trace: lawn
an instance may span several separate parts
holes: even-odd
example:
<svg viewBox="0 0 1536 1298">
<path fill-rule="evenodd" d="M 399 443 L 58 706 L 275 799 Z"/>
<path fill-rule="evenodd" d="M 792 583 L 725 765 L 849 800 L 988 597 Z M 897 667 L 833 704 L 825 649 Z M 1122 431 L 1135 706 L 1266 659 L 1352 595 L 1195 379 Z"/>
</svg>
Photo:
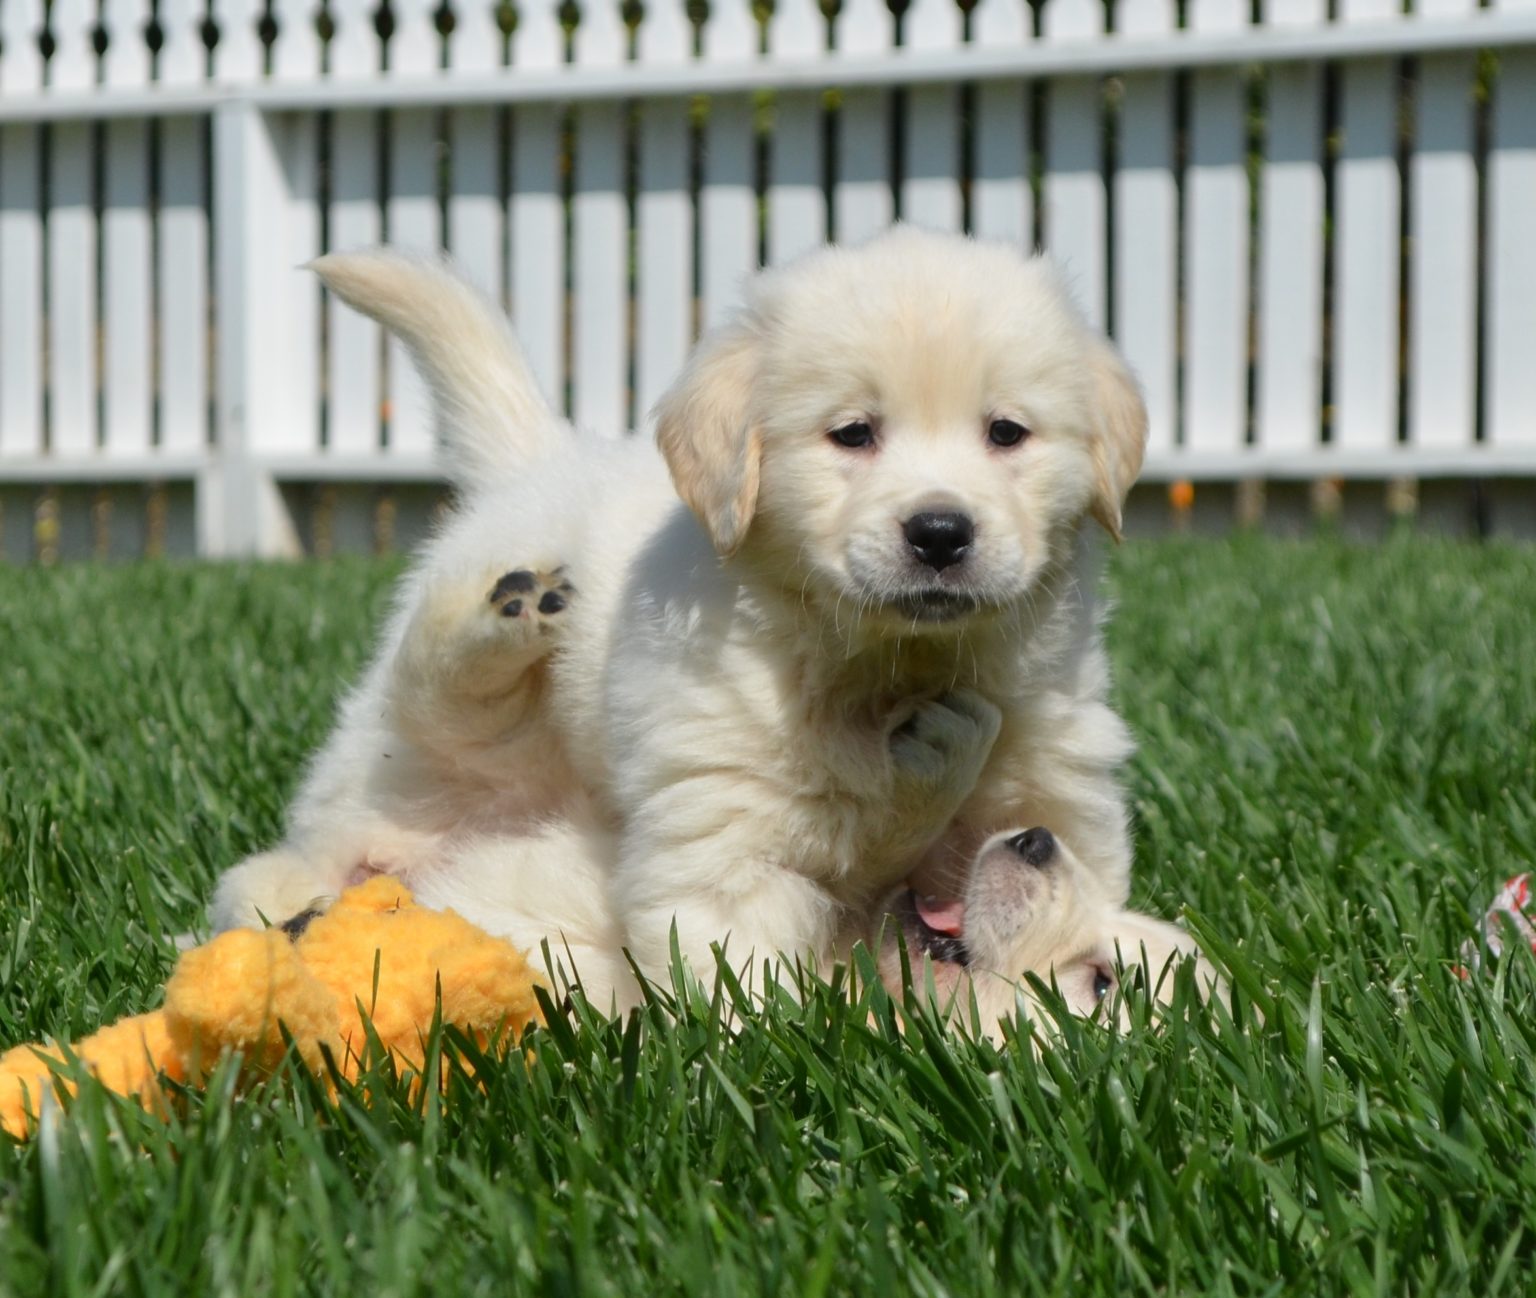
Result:
<svg viewBox="0 0 1536 1298">
<path fill-rule="evenodd" d="M 1522 951 L 1464 981 L 1454 975 L 1459 946 L 1502 878 L 1536 864 L 1536 551 L 1402 539 L 1377 548 L 1239 540 L 1129 544 L 1114 557 L 1116 693 L 1142 744 L 1129 774 L 1138 818 L 1138 902 L 1169 916 L 1184 911 L 1232 976 L 1234 994 L 1209 1008 L 1182 1002 L 1162 1030 L 1069 1023 L 1043 1054 L 894 1029 L 883 997 L 853 1008 L 842 990 L 770 1007 L 729 1040 L 701 1000 L 609 1025 L 582 1011 L 534 1035 L 532 1063 L 508 1062 L 476 1093 L 412 1105 L 401 1087 L 370 1109 L 289 1078 L 238 1096 L 226 1075 L 165 1124 L 90 1090 L 46 1140 L 0 1147 L 0 1294 L 879 1293 L 1530 1292 L 1536 1229 L 1536 962 Z M 152 566 L 0 570 L 0 1046 L 45 1034 L 71 1035 L 152 1004 L 174 957 L 169 936 L 192 925 L 218 868 L 273 837 L 298 768 L 365 655 L 394 567 L 342 562 L 289 567 Z"/>
</svg>

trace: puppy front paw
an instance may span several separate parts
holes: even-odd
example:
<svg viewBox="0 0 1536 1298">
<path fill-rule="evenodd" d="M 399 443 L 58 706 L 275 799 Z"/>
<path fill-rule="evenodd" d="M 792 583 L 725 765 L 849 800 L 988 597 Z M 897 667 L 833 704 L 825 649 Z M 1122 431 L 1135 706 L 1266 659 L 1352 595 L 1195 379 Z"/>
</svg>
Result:
<svg viewBox="0 0 1536 1298">
<path fill-rule="evenodd" d="M 332 873 L 316 862 L 296 852 L 280 849 L 251 856 L 225 872 L 217 882 L 209 911 L 210 924 L 215 933 L 234 928 L 259 928 L 281 925 L 305 911 L 326 903 L 338 891 Z"/>
<path fill-rule="evenodd" d="M 957 690 L 918 705 L 915 711 L 892 731 L 888 745 L 898 781 L 933 791 L 944 791 L 966 797 L 978 779 L 998 735 L 1001 723 L 1001 711 L 975 691 Z"/>
</svg>

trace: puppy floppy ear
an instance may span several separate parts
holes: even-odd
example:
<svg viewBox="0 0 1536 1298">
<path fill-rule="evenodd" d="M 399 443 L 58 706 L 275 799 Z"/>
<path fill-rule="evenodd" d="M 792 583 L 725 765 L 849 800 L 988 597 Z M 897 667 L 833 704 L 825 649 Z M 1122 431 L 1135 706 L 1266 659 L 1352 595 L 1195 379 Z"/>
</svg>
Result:
<svg viewBox="0 0 1536 1298">
<path fill-rule="evenodd" d="M 754 332 L 744 324 L 727 326 L 706 338 L 682 374 L 656 405 L 657 441 L 678 492 L 704 526 L 721 556 L 729 556 L 740 547 L 756 509 L 761 455 L 761 431 L 752 423 L 750 402 L 758 342 Z"/>
<path fill-rule="evenodd" d="M 1137 381 L 1122 358 L 1110 344 L 1100 341 L 1095 344 L 1097 353 L 1093 365 L 1093 399 L 1095 407 L 1095 433 L 1092 444 L 1095 481 L 1090 513 L 1119 543 L 1124 500 L 1142 467 L 1148 432 L 1148 415 Z"/>
</svg>

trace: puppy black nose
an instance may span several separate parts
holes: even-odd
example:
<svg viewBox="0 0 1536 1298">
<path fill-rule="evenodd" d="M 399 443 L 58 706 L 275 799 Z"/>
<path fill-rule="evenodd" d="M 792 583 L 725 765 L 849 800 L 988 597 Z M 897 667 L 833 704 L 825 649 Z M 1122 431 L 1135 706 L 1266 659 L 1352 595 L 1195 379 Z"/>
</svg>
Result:
<svg viewBox="0 0 1536 1298">
<path fill-rule="evenodd" d="M 956 512 L 925 512 L 914 515 L 903 524 L 904 533 L 913 551 L 921 562 L 937 572 L 960 561 L 974 541 L 974 524 L 969 516 Z"/>
<path fill-rule="evenodd" d="M 1056 854 L 1056 841 L 1048 828 L 1036 827 L 1027 830 L 1008 840 L 1006 845 L 1017 853 L 1026 863 L 1036 867 L 1043 867 L 1049 864 Z"/>
</svg>

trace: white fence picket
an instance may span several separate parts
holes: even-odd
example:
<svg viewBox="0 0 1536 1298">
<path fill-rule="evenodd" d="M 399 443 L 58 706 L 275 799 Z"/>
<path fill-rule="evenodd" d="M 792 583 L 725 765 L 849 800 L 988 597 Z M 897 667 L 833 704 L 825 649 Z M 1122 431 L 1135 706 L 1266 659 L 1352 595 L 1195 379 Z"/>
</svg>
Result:
<svg viewBox="0 0 1536 1298">
<path fill-rule="evenodd" d="M 573 380 L 572 417 L 580 426 L 614 436 L 627 428 L 626 372 L 629 301 L 628 216 L 624 187 L 623 120 L 618 104 L 604 103 L 584 107 L 573 118 L 575 155 L 572 212 L 573 242 L 573 300 L 572 304 Z"/>
<path fill-rule="evenodd" d="M 332 297 L 328 307 L 327 432 L 331 452 L 350 456 L 371 454 L 379 450 L 382 418 L 382 333 L 375 324 Z M 379 189 L 379 117 L 372 109 L 347 109 L 334 114 L 331 121 L 330 162 L 329 244 L 332 249 L 349 250 L 374 245 L 383 238 Z M 330 73 L 338 80 L 362 80 L 376 75 L 382 63 L 370 0 L 336 0 L 333 7 L 337 29 L 329 44 Z"/>
<path fill-rule="evenodd" d="M 41 205 L 41 156 L 39 128 L 28 125 L 0 126 L 0 457 L 36 456 L 43 451 L 43 273 L 44 232 Z"/>
<path fill-rule="evenodd" d="M 719 322 L 738 299 L 743 280 L 758 261 L 759 227 L 755 181 L 755 143 L 751 102 L 745 96 L 721 95 L 711 98 L 703 127 L 699 227 L 701 321 L 705 327 Z M 744 6 L 722 5 L 712 12 L 702 31 L 702 44 L 706 62 L 741 63 L 757 54 L 761 34 L 752 13 Z"/>
<path fill-rule="evenodd" d="M 213 65 L 215 78 L 222 83 L 239 84 L 258 81 L 264 75 L 265 55 L 259 36 L 259 25 L 264 9 L 263 0 L 212 0 L 211 6 L 217 37 L 213 50 Z"/>
<path fill-rule="evenodd" d="M 286 201 L 285 266 L 292 268 L 284 284 L 290 308 L 283 331 L 290 362 L 286 379 L 289 413 L 283 429 L 264 430 L 258 437 L 261 449 L 315 456 L 319 454 L 322 393 L 327 389 L 329 356 L 321 347 L 321 322 L 331 311 L 315 275 L 298 270 L 321 253 L 322 203 L 320 180 L 321 119 L 317 113 L 288 113 L 276 127 Z M 272 51 L 272 79 L 289 84 L 318 81 L 326 57 L 317 28 L 318 10 L 312 0 L 272 0 L 280 33 Z"/>
<path fill-rule="evenodd" d="M 891 93 L 883 89 L 855 88 L 844 91 L 836 118 L 836 169 L 832 198 L 835 240 L 847 243 L 862 241 L 889 225 L 895 212 L 891 167 Z M 850 0 L 839 9 L 835 30 L 835 44 L 840 55 L 858 57 L 888 52 L 894 45 L 894 19 L 885 0 Z"/>
<path fill-rule="evenodd" d="M 166 452 L 192 452 L 201 449 L 207 441 L 209 388 L 208 289 L 208 224 L 205 204 L 204 123 L 194 119 L 163 122 L 159 137 L 156 309 L 159 390 L 159 446 Z M 283 380 L 300 384 L 300 393 L 314 389 L 301 372 Z M 305 372 L 315 365 L 313 348 L 303 355 Z"/>
<path fill-rule="evenodd" d="M 388 39 L 385 56 L 388 64 L 388 73 L 391 78 L 411 78 L 435 75 L 443 68 L 443 39 L 437 25 L 437 0 L 390 0 L 394 24 Z"/>
<path fill-rule="evenodd" d="M 145 34 L 151 14 L 147 0 L 102 0 L 101 8 L 107 48 L 101 58 L 101 84 L 115 89 L 140 88 L 149 83 L 151 54 Z"/>
<path fill-rule="evenodd" d="M 141 456 L 151 443 L 153 356 L 153 323 L 149 127 L 143 120 L 118 120 L 106 125 L 102 230 L 103 293 L 101 329 L 104 355 L 102 440 L 107 454 Z M 108 44 L 102 60 L 102 83 L 117 89 L 140 89 L 149 83 L 150 53 L 143 32 L 150 14 L 143 0 L 106 0 L 104 7 Z"/>
<path fill-rule="evenodd" d="M 438 184 L 437 115 L 435 110 L 414 109 L 389 114 L 390 190 L 385 204 L 389 243 L 403 248 L 436 254 L 442 246 Z M 393 454 L 425 456 L 432 450 L 431 414 L 428 395 L 403 345 L 392 337 L 389 342 L 386 393 L 389 447 Z"/>
<path fill-rule="evenodd" d="M 973 134 L 972 229 L 979 236 L 1030 248 L 1034 241 L 1034 201 L 1031 184 L 1029 103 L 1025 85 L 1016 80 L 986 82 L 976 89 L 976 126 Z M 972 43 L 983 49 L 1019 48 L 1033 39 L 1029 7 L 1021 0 L 980 0 L 972 14 Z"/>
<path fill-rule="evenodd" d="M 104 280 L 101 329 L 104 352 L 102 437 L 109 454 L 135 456 L 147 452 L 151 441 L 153 305 L 149 178 L 148 125 L 140 120 L 109 123 L 105 132 L 105 187 L 101 237 Z"/>
<path fill-rule="evenodd" d="M 561 20 L 562 0 L 527 0 L 518 7 L 518 18 L 512 53 L 512 63 L 520 71 L 546 72 L 565 63 L 567 42 Z"/>
<path fill-rule="evenodd" d="M 314 465 L 318 442 L 306 436 L 313 409 L 299 405 L 305 389 L 274 378 L 302 372 L 312 355 L 297 353 L 290 235 L 292 218 L 291 181 L 273 121 L 248 102 L 232 99 L 220 104 L 213 114 L 213 148 L 221 164 L 214 170 L 213 220 L 221 236 L 215 247 L 214 322 L 217 362 L 214 423 L 219 452 L 198 469 L 196 523 L 200 552 L 215 556 L 246 554 L 284 556 L 299 553 L 298 540 L 276 479 L 261 457 L 295 444 Z"/>
<path fill-rule="evenodd" d="M 1266 452 L 1304 453 L 1316 443 L 1321 416 L 1324 261 L 1324 182 L 1322 164 L 1322 77 L 1317 66 L 1300 64 L 1271 69 L 1264 113 L 1266 136 L 1258 236 L 1260 249 L 1255 440 Z M 1265 19 L 1275 28 L 1308 29 L 1323 23 L 1326 13 L 1322 0 L 1273 0 Z"/>
<path fill-rule="evenodd" d="M 955 87 L 923 87 L 910 93 L 907 102 L 901 205 L 902 220 L 929 229 L 950 232 L 961 230 L 963 218 L 960 172 L 961 156 L 959 92 Z"/>
<path fill-rule="evenodd" d="M 1473 443 L 1476 417 L 1476 348 L 1478 212 L 1471 95 L 1475 64 L 1473 54 L 1452 54 L 1422 59 L 1416 93 L 1415 144 L 1411 163 L 1408 394 L 1408 437 L 1415 445 L 1453 448 Z M 1421 0 L 1416 17 L 1427 22 L 1471 12 L 1473 6 L 1460 0 Z"/>
<path fill-rule="evenodd" d="M 287 307 L 282 323 L 282 339 L 287 359 L 285 372 L 294 376 L 284 384 L 287 413 L 282 427 L 263 430 L 255 445 L 263 449 L 297 451 L 317 457 L 321 446 L 321 391 L 325 379 L 321 366 L 321 326 L 327 303 L 317 277 L 304 268 L 322 252 L 323 198 L 320 185 L 319 140 L 315 122 L 307 114 L 287 117 L 277 132 L 284 195 L 283 266 L 290 269 L 284 281 L 281 299 Z"/>
<path fill-rule="evenodd" d="M 504 296 L 505 276 L 502 245 L 503 211 L 499 165 L 500 127 L 497 111 L 486 108 L 454 109 L 449 118 L 449 143 L 446 161 L 449 174 L 447 248 L 476 283 L 496 297 Z"/>
<path fill-rule="evenodd" d="M 944 231 L 958 231 L 962 225 L 960 101 L 959 87 L 950 83 L 915 87 L 906 97 L 901 209 L 903 220 L 926 228 Z M 904 19 L 904 46 L 939 51 L 960 46 L 964 20 L 955 0 L 914 0 Z"/>
<path fill-rule="evenodd" d="M 273 10 L 279 31 L 272 52 L 272 74 L 275 80 L 286 82 L 317 81 L 321 74 L 323 55 L 316 20 L 318 10 L 313 0 L 273 0 Z M 185 4 L 192 0 L 178 0 Z"/>
<path fill-rule="evenodd" d="M 328 442 L 331 452 L 348 455 L 369 454 L 379 449 L 381 412 L 381 333 L 378 326 L 333 297 L 328 302 L 327 380 Z M 329 243 L 334 250 L 351 250 L 379 244 L 383 234 L 379 196 L 378 117 L 370 110 L 337 111 L 331 122 L 330 161 Z"/>
<path fill-rule="evenodd" d="M 157 363 L 157 442 L 162 453 L 191 454 L 205 447 L 209 430 L 208 229 L 206 206 L 205 122 L 193 117 L 169 119 L 156 124 L 156 187 L 154 332 Z M 196 0 L 160 0 L 158 12 L 162 43 L 155 64 L 155 78 L 163 86 L 182 87 L 199 83 L 205 75 L 206 52 L 201 33 L 203 6 Z"/>
<path fill-rule="evenodd" d="M 1380 58 L 1350 63 L 1340 73 L 1342 152 L 1336 166 L 1333 338 L 1333 444 L 1344 450 L 1378 452 L 1396 444 L 1398 423 L 1398 365 L 1400 184 L 1397 161 L 1397 68 L 1395 60 Z M 1396 19 L 1396 0 L 1343 0 L 1341 13 L 1346 20 L 1359 23 L 1387 22 Z"/>
<path fill-rule="evenodd" d="M 636 245 L 635 376 L 634 424 L 641 424 L 683 364 L 692 337 L 693 295 L 692 252 L 694 236 L 689 174 L 691 154 L 687 103 L 676 98 L 650 102 L 640 108 Z M 639 60 L 647 65 L 680 68 L 691 58 L 693 34 L 682 0 L 651 0 L 639 33 Z"/>
<path fill-rule="evenodd" d="M 443 247 L 438 190 L 438 111 L 434 108 L 411 108 L 388 114 L 387 125 L 389 191 L 385 200 L 385 224 L 390 244 L 434 255 Z M 429 396 L 403 344 L 391 337 L 388 342 L 384 405 L 389 453 L 393 455 L 426 458 L 434 446 Z M 434 76 L 441 70 L 442 40 L 436 25 L 436 0 L 394 0 L 395 28 L 386 47 L 391 79 Z"/>
<path fill-rule="evenodd" d="M 48 433 L 50 449 L 55 453 L 86 455 L 97 449 L 98 382 L 97 319 L 97 230 L 94 188 L 94 131 L 90 123 L 70 122 L 54 126 L 50 139 L 49 189 L 46 222 L 48 255 L 47 314 Z M 50 88 L 56 91 L 80 91 L 94 84 L 96 60 L 89 44 L 93 10 L 82 0 L 56 0 L 49 19 L 56 46 L 46 69 Z"/>
<path fill-rule="evenodd" d="M 480 286 L 498 297 L 504 296 L 506 276 L 502 246 L 503 222 L 500 169 L 501 123 L 497 109 L 479 106 L 448 110 L 448 154 L 447 245 L 454 257 Z M 504 39 L 489 0 L 468 0 L 456 6 L 454 28 L 449 38 L 448 63 L 451 75 L 475 75 L 493 71 L 501 66 Z"/>
<path fill-rule="evenodd" d="M 505 38 L 498 21 L 496 5 L 489 0 L 459 0 L 453 7 L 453 27 L 448 39 L 447 66 L 452 73 L 462 75 L 488 72 L 502 66 Z"/>
<path fill-rule="evenodd" d="M 88 124 L 70 123 L 54 127 L 51 137 L 50 193 L 47 213 L 49 334 L 47 341 L 50 449 L 59 455 L 92 453 L 98 445 L 97 230 L 92 179 L 94 168 L 93 128 Z"/>
<path fill-rule="evenodd" d="M 44 225 L 42 213 L 41 130 L 29 124 L 0 125 L 0 457 L 33 457 L 44 449 L 43 288 Z M 4 46 L 0 67 L 0 101 L 36 95 L 44 83 L 44 66 L 39 44 L 44 15 L 43 0 L 7 0 L 0 8 L 0 42 Z"/>
<path fill-rule="evenodd" d="M 0 9 L 0 99 L 20 100 L 24 97 L 35 97 L 45 82 L 45 68 L 40 39 L 44 29 L 45 0 L 8 0 Z"/>
<path fill-rule="evenodd" d="M 1184 447 L 1195 452 L 1224 452 L 1244 444 L 1247 420 L 1249 199 L 1246 166 L 1244 76 L 1240 69 L 1196 71 L 1190 90 L 1190 159 L 1185 181 L 1187 209 L 1185 232 L 1186 300 L 1184 351 Z M 1192 28 L 1199 33 L 1235 33 L 1245 24 L 1246 6 L 1241 0 L 1194 0 Z"/>
<path fill-rule="evenodd" d="M 49 88 L 55 91 L 84 91 L 96 84 L 97 60 L 92 44 L 96 13 L 95 5 L 83 0 L 52 0 L 49 16 L 49 28 L 54 41 L 54 49 L 48 59 L 46 75 Z"/>
<path fill-rule="evenodd" d="M 1172 452 L 1177 438 L 1178 290 L 1179 249 L 1177 184 L 1174 168 L 1174 106 L 1172 77 L 1166 72 L 1144 72 L 1125 77 L 1119 119 L 1119 156 L 1114 183 L 1116 220 L 1113 233 L 1116 265 L 1113 318 L 1116 339 L 1141 382 L 1149 418 L 1148 455 L 1155 457 Z M 1127 0 L 1120 10 L 1120 30 L 1129 38 L 1165 35 L 1174 28 L 1172 0 Z"/>
<path fill-rule="evenodd" d="M 512 316 L 534 375 L 556 407 L 569 412 L 566 359 L 566 249 L 564 191 L 561 173 L 561 110 L 553 104 L 529 104 L 513 108 L 511 139 L 511 164 L 509 297 Z M 515 70 L 548 71 L 564 62 L 564 36 L 558 22 L 559 0 L 529 0 L 521 6 L 512 57 Z"/>
<path fill-rule="evenodd" d="M 1532 237 L 1531 213 L 1536 212 L 1536 50 L 1514 50 L 1502 56 L 1499 80 L 1494 93 L 1491 147 L 1487 166 L 1488 226 L 1485 273 L 1487 341 L 1485 423 L 1488 442 L 1495 447 L 1536 447 L 1536 302 L 1536 238 Z M 1507 9 L 1536 13 L 1536 0 L 1508 0 Z"/>
<path fill-rule="evenodd" d="M 534 375 L 558 408 L 569 410 L 565 356 L 565 294 L 566 264 L 564 199 L 560 171 L 560 116 L 553 107 L 538 104 L 513 110 L 513 175 L 510 205 L 510 304 L 513 318 Z"/>
<path fill-rule="evenodd" d="M 1107 267 L 1106 248 L 1107 206 L 1103 172 L 1102 90 L 1098 76 L 1071 76 L 1053 82 L 1048 93 L 1046 122 L 1043 238 L 1048 251 L 1061 264 L 1088 319 L 1097 326 L 1105 324 L 1107 300 Z M 1099 0 L 1048 0 L 1043 14 L 1043 39 L 1051 45 L 1092 41 L 1103 36 L 1104 9 Z"/>
<path fill-rule="evenodd" d="M 629 224 L 625 185 L 625 119 L 620 103 L 605 101 L 581 105 L 572 115 L 573 146 L 575 151 L 572 209 L 573 250 L 572 261 L 573 418 L 578 425 L 612 437 L 628 429 L 627 371 L 629 324 Z M 575 38 L 575 60 L 584 67 L 611 67 L 624 59 L 626 39 L 616 0 L 585 0 Z"/>
<path fill-rule="evenodd" d="M 822 99 L 818 93 L 796 90 L 775 94 L 773 128 L 769 143 L 767 210 L 767 261 L 778 265 L 822 243 L 828 236 L 826 203 L 823 188 L 824 153 L 822 127 Z M 804 58 L 819 55 L 826 46 L 825 22 L 815 0 L 785 0 L 775 6 L 768 28 L 769 52 L 779 58 Z"/>
<path fill-rule="evenodd" d="M 377 6 L 374 0 L 329 0 L 328 11 L 333 19 L 334 30 L 325 46 L 329 73 L 333 78 L 345 80 L 373 79 L 381 73 L 384 63 L 376 22 Z"/>
</svg>

